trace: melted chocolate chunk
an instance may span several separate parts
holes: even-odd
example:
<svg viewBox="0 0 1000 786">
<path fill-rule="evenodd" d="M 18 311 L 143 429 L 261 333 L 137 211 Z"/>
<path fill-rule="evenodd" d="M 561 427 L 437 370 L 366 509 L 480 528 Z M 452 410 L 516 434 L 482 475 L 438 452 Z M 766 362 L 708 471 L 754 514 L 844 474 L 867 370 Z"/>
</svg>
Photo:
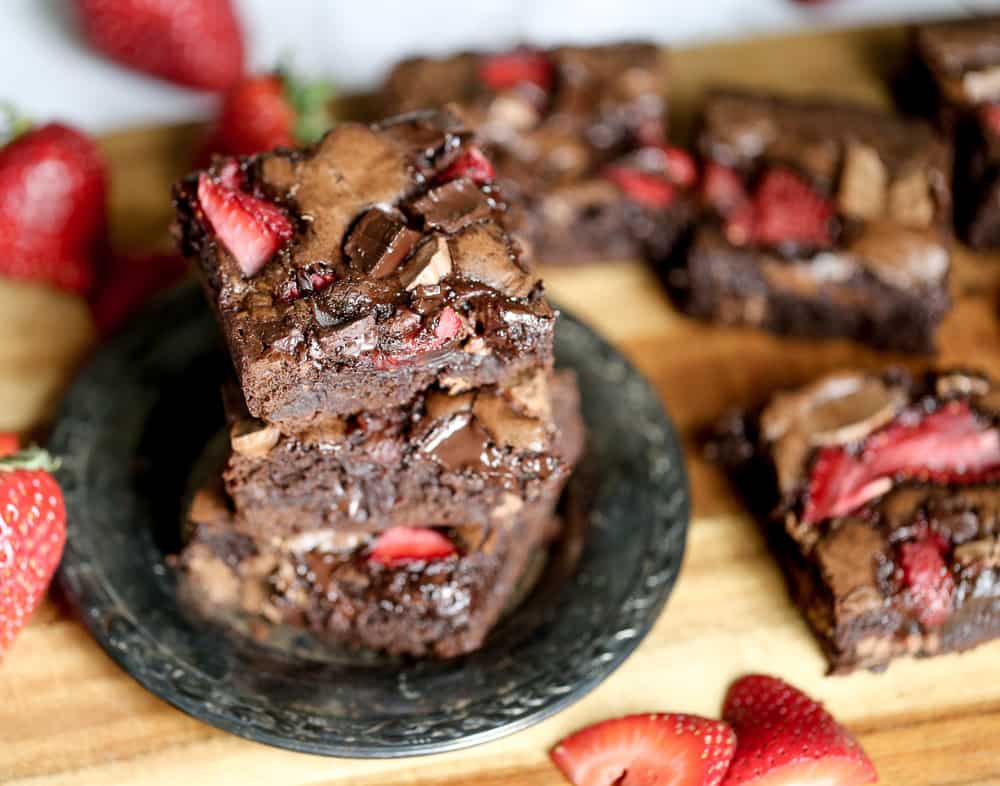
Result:
<svg viewBox="0 0 1000 786">
<path fill-rule="evenodd" d="M 431 189 L 427 193 L 412 204 L 412 211 L 423 219 L 426 227 L 453 233 L 469 224 L 489 218 L 493 207 L 490 200 L 480 187 L 467 178 L 462 177 Z"/>
<path fill-rule="evenodd" d="M 376 207 L 369 210 L 362 215 L 347 238 L 344 247 L 344 252 L 354 268 L 375 278 L 385 278 L 393 274 L 401 263 L 410 253 L 420 238 L 420 233 L 408 228 L 401 214 L 395 211 L 390 212 L 380 207 Z"/>
</svg>

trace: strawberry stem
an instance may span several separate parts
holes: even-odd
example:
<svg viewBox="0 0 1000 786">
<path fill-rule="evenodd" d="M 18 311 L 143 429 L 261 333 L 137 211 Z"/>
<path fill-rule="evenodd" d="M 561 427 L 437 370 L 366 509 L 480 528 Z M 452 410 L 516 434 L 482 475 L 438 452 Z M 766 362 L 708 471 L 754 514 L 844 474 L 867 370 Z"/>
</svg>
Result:
<svg viewBox="0 0 1000 786">
<path fill-rule="evenodd" d="M 335 92 L 334 84 L 328 80 L 303 81 L 293 74 L 287 66 L 281 66 L 278 72 L 283 82 L 287 98 L 295 112 L 297 120 L 294 131 L 297 141 L 303 144 L 311 144 L 319 140 L 335 121 L 332 110 L 332 98 Z"/>
<path fill-rule="evenodd" d="M 0 113 L 3 119 L 3 124 L 0 128 L 0 143 L 5 144 L 9 143 L 27 131 L 32 127 L 33 123 L 29 117 L 19 112 L 15 106 L 9 102 L 0 102 Z"/>
<path fill-rule="evenodd" d="M 33 470 L 43 470 L 49 472 L 55 472 L 61 464 L 60 460 L 41 448 L 33 445 L 9 456 L 0 457 L 0 471 Z"/>
</svg>

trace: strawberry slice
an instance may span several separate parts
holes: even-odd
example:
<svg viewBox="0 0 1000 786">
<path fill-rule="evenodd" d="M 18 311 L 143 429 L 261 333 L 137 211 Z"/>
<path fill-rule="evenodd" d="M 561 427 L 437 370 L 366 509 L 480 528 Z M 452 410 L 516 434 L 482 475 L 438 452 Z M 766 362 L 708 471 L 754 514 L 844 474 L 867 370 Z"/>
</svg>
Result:
<svg viewBox="0 0 1000 786">
<path fill-rule="evenodd" d="M 712 207 L 723 216 L 729 215 L 731 211 L 740 206 L 749 204 L 749 197 L 739 173 L 734 169 L 714 161 L 708 161 L 705 166 L 704 174 L 702 182 L 702 196 L 706 203 Z"/>
<path fill-rule="evenodd" d="M 460 177 L 467 177 L 482 186 L 495 180 L 495 171 L 489 159 L 480 149 L 474 146 L 470 146 L 457 157 L 439 176 L 439 181 L 444 182 L 456 179 Z"/>
<path fill-rule="evenodd" d="M 457 553 L 455 547 L 449 539 L 434 529 L 422 527 L 412 527 L 398 526 L 386 530 L 380 534 L 373 544 L 369 558 L 388 567 L 419 561 L 424 562 L 444 559 Z"/>
<path fill-rule="evenodd" d="M 871 762 L 856 741 L 822 706 L 805 694 L 779 679 L 763 675 L 749 675 L 738 680 L 729 688 L 722 715 L 736 733 L 737 743 L 734 757 L 722 786 L 811 786 L 860 786 L 878 781 L 877 775 Z"/>
<path fill-rule="evenodd" d="M 903 543 L 900 547 L 899 560 L 904 584 L 909 589 L 920 623 L 926 627 L 936 627 L 944 623 L 952 613 L 955 583 L 943 557 L 947 546 L 936 533 L 928 532 L 917 540 Z"/>
<path fill-rule="evenodd" d="M 686 151 L 678 147 L 667 144 L 662 144 L 655 147 L 662 153 L 664 160 L 664 169 L 670 181 L 679 186 L 686 188 L 693 186 L 698 178 L 698 170 L 693 157 Z"/>
<path fill-rule="evenodd" d="M 277 206 L 234 187 L 237 176 L 228 166 L 220 177 L 214 178 L 204 172 L 198 179 L 198 201 L 213 230 L 227 249 L 233 256 L 244 275 L 249 277 L 255 275 L 278 249 L 294 235 L 291 221 Z"/>
<path fill-rule="evenodd" d="M 496 92 L 502 92 L 526 83 L 535 85 L 547 93 L 552 85 L 554 73 L 553 64 L 545 53 L 528 49 L 520 49 L 516 51 L 483 57 L 480 62 L 478 72 L 480 81 Z"/>
<path fill-rule="evenodd" d="M 820 248 L 829 246 L 832 242 L 831 225 L 835 212 L 831 203 L 813 190 L 803 179 L 789 169 L 775 168 L 766 172 L 754 192 L 755 223 L 753 240 L 759 244 L 776 246 L 791 243 Z"/>
<path fill-rule="evenodd" d="M 733 755 L 735 740 L 731 729 L 723 722 L 684 714 L 642 714 L 600 722 L 575 733 L 562 741 L 551 751 L 550 758 L 574 786 L 713 786 L 721 781 Z"/>
<path fill-rule="evenodd" d="M 677 190 L 673 184 L 661 176 L 622 165 L 614 165 L 606 168 L 603 175 L 618 187 L 629 199 L 651 209 L 663 209 L 673 203 L 677 195 Z"/>
<path fill-rule="evenodd" d="M 943 483 L 968 483 L 1000 476 L 1000 432 L 979 419 L 966 402 L 952 401 L 929 415 L 910 413 L 869 437 L 859 455 L 838 446 L 825 447 L 819 452 L 811 474 L 803 518 L 806 523 L 814 523 L 827 518 L 845 515 L 888 490 L 892 479 L 919 479 Z"/>
</svg>

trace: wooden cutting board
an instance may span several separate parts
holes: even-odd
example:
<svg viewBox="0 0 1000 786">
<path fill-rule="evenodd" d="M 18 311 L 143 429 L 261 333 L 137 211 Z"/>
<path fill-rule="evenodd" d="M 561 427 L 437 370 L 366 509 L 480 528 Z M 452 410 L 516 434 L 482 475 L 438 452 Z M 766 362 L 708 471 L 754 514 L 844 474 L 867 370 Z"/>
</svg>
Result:
<svg viewBox="0 0 1000 786">
<path fill-rule="evenodd" d="M 692 445 L 689 451 L 695 510 L 681 579 L 656 627 L 625 665 L 587 698 L 548 721 L 501 741 L 459 753 L 400 761 L 333 760 L 281 751 L 239 739 L 189 718 L 141 689 L 102 652 L 56 597 L 41 609 L 0 668 L 0 784 L 23 786 L 148 784 L 318 786 L 322 784 L 532 786 L 563 783 L 545 753 L 562 736 L 590 722 L 629 712 L 674 710 L 717 715 L 726 685 L 739 674 L 762 670 L 779 674 L 820 698 L 859 735 L 887 785 L 1000 783 L 1000 642 L 964 655 L 895 663 L 886 673 L 826 678 L 822 655 L 784 593 L 783 583 L 756 530 L 718 472 L 701 460 Z M 612 339 L 654 382 L 684 435 L 729 408 L 754 402 L 779 385 L 801 382 L 826 369 L 856 365 L 876 367 L 897 359 L 848 344 L 780 340 L 754 332 L 711 328 L 683 318 L 671 308 L 652 274 L 638 263 L 546 270 L 552 295 Z M 899 58 L 903 38 L 900 30 L 871 30 L 773 39 L 680 51 L 675 55 L 674 90 L 678 127 L 688 129 L 699 93 L 708 84 L 726 81 L 797 90 L 822 90 L 885 103 L 885 77 Z M 74 369 L 84 361 L 94 339 L 85 309 L 76 300 L 32 286 L 4 284 L 0 291 L 0 428 L 32 428 L 42 423 Z M 189 153 L 193 129 L 162 128 L 116 134 L 103 140 L 113 168 L 113 220 L 116 237 L 125 245 L 166 245 L 170 211 L 166 191 Z M 1000 260 L 958 253 L 952 285 L 957 305 L 942 331 L 941 362 L 980 365 L 1000 375 Z"/>
</svg>

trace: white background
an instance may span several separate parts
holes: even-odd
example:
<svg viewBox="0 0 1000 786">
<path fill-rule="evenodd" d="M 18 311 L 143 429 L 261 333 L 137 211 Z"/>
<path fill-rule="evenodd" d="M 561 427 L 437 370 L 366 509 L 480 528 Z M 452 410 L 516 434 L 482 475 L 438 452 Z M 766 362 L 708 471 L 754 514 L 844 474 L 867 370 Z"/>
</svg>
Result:
<svg viewBox="0 0 1000 786">
<path fill-rule="evenodd" d="M 463 47 L 498 46 L 523 40 L 541 42 L 610 40 L 628 36 L 652 38 L 672 44 L 736 37 L 789 29 L 964 14 L 989 10 L 1000 11 L 1000 0 L 832 0 L 821 6 L 796 5 L 788 0 L 504 0 L 393 0 L 236 0 L 246 32 L 251 66 L 265 69 L 290 54 L 297 69 L 305 74 L 329 76 L 348 89 L 370 86 L 398 56 L 418 52 L 444 52 Z M 65 0 L 0 0 L 0 100 L 10 100 L 34 119 L 63 118 L 93 131 L 201 116 L 209 111 L 213 99 L 126 71 L 92 53 L 79 43 Z"/>
</svg>

